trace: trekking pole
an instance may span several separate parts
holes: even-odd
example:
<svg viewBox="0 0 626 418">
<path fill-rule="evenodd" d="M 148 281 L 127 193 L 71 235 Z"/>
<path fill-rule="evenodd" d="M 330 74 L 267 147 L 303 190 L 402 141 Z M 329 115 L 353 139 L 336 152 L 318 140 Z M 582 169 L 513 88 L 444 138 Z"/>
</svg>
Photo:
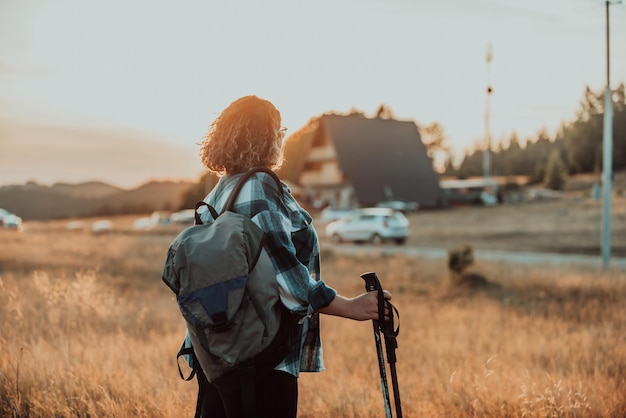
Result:
<svg viewBox="0 0 626 418">
<path fill-rule="evenodd" d="M 381 383 L 384 405 L 386 414 L 386 418 L 392 418 L 391 408 L 390 404 L 389 391 L 384 360 L 381 338 L 379 332 L 379 325 L 377 320 L 372 320 L 377 353 L 379 370 L 381 379 Z M 365 281 L 365 285 L 366 291 L 379 291 L 380 284 L 375 274 L 371 272 L 362 274 L 361 276 Z M 380 299 L 379 301 L 379 319 L 380 317 Z"/>
<path fill-rule="evenodd" d="M 373 325 L 376 344 L 383 396 L 385 404 L 386 418 L 392 418 L 388 385 L 385 367 L 380 332 L 383 333 L 385 340 L 385 348 L 392 378 L 393 389 L 396 414 L 396 418 L 402 418 L 402 414 L 399 389 L 397 377 L 396 364 L 397 359 L 395 352 L 398 345 L 396 338 L 399 333 L 399 326 L 395 330 L 393 320 L 394 312 L 399 317 L 398 310 L 389 302 L 385 300 L 382 287 L 378 278 L 374 272 L 368 272 L 361 275 L 366 283 L 366 291 L 378 291 L 378 320 L 373 320 Z M 385 320 L 385 309 L 386 305 L 389 309 L 389 320 Z"/>
<path fill-rule="evenodd" d="M 392 379 L 392 385 L 397 418 L 402 418 L 401 404 L 396 367 L 396 362 L 397 360 L 395 351 L 398 346 L 396 338 L 399 332 L 399 327 L 394 329 L 393 317 L 394 312 L 400 318 L 397 310 L 391 303 L 386 302 L 389 307 L 389 320 L 383 320 L 381 330 L 384 336 L 385 342 L 385 348 Z"/>
</svg>

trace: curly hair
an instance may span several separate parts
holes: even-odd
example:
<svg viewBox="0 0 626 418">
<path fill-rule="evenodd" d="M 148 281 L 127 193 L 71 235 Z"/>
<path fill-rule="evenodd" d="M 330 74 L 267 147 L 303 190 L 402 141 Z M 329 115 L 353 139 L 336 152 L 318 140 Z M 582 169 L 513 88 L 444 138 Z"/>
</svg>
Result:
<svg viewBox="0 0 626 418">
<path fill-rule="evenodd" d="M 278 168 L 282 161 L 282 144 L 283 134 L 280 129 L 281 119 L 280 112 L 269 101 L 250 95 L 238 99 L 225 108 L 210 126 L 208 132 L 203 138 L 201 145 L 200 155 L 206 168 L 219 175 L 240 173 L 251 167 L 262 166 L 274 169 Z"/>
</svg>

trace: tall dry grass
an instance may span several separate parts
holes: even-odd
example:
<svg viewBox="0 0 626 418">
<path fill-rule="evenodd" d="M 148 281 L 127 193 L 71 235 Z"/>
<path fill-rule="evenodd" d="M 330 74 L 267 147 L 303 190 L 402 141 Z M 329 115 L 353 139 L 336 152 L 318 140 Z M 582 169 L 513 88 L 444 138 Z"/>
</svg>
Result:
<svg viewBox="0 0 626 418">
<path fill-rule="evenodd" d="M 485 276 L 492 286 L 475 288 L 451 286 L 445 261 L 384 256 L 337 257 L 328 252 L 323 254 L 323 278 L 348 296 L 363 292 L 364 284 L 358 275 L 373 270 L 392 293 L 401 316 L 398 354 L 398 375 L 404 417 L 626 417 L 626 279 L 624 271 L 585 270 L 580 268 L 497 264 L 477 260 L 474 270 Z M 136 233 L 122 230 L 106 236 L 68 232 L 52 223 L 39 225 L 22 233 L 0 232 L 0 417 L 171 417 L 192 416 L 195 403 L 196 382 L 183 382 L 178 375 L 175 359 L 185 328 L 170 291 L 160 280 L 163 257 L 173 233 Z M 300 380 L 300 417 L 382 417 L 384 412 L 371 322 L 356 322 L 328 316 L 321 318 L 327 371 L 317 374 L 303 374 Z"/>
</svg>

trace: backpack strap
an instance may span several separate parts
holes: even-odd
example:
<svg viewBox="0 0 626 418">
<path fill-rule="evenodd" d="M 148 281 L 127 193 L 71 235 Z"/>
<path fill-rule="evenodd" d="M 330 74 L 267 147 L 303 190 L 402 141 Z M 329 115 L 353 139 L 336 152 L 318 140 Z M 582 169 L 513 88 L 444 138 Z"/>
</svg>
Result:
<svg viewBox="0 0 626 418">
<path fill-rule="evenodd" d="M 241 189 L 249 178 L 257 172 L 264 172 L 271 176 L 277 185 L 282 198 L 283 194 L 283 189 L 280 180 L 274 171 L 266 167 L 252 167 L 243 173 L 243 174 L 237 181 L 225 205 L 220 214 L 226 211 L 232 211 L 235 202 Z M 200 217 L 198 210 L 201 206 L 206 206 L 214 220 L 219 216 L 214 207 L 203 201 L 196 202 L 194 217 L 194 225 L 200 225 L 203 223 Z"/>
<path fill-rule="evenodd" d="M 196 203 L 194 215 L 194 225 L 202 225 L 203 223 L 201 219 L 199 214 L 198 209 L 203 206 L 206 206 L 209 211 L 214 219 L 217 219 L 218 215 L 217 211 L 210 205 L 203 201 L 200 201 Z"/>
<path fill-rule="evenodd" d="M 237 198 L 240 191 L 246 182 L 251 176 L 257 172 L 264 172 L 270 175 L 275 181 L 278 187 L 278 189 L 282 197 L 283 193 L 283 189 L 280 180 L 276 174 L 270 169 L 266 167 L 252 167 L 243 173 L 243 175 L 239 178 L 232 191 L 221 213 L 228 211 L 232 211 L 235 202 Z"/>
<path fill-rule="evenodd" d="M 192 347 L 191 346 L 187 347 L 183 344 L 177 355 L 177 363 L 179 374 L 182 380 L 189 381 L 198 373 L 202 373 L 202 369 L 198 370 L 198 364 L 199 364 Z M 185 377 L 181 369 L 179 360 L 181 356 L 188 357 L 189 355 L 191 359 L 189 362 L 191 367 L 191 371 L 188 377 Z"/>
</svg>

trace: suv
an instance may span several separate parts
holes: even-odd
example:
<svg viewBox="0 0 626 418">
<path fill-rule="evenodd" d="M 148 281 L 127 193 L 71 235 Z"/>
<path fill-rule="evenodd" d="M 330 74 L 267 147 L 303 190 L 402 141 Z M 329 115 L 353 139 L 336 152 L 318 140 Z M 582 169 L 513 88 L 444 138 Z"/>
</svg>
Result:
<svg viewBox="0 0 626 418">
<path fill-rule="evenodd" d="M 392 241 L 400 245 L 405 243 L 409 233 L 409 221 L 403 213 L 389 208 L 364 208 L 354 210 L 344 217 L 338 220 L 331 222 L 327 225 L 325 230 L 326 236 L 336 243 L 345 241 L 366 242 L 370 242 L 374 244 L 380 244 L 386 241 Z"/>
</svg>

